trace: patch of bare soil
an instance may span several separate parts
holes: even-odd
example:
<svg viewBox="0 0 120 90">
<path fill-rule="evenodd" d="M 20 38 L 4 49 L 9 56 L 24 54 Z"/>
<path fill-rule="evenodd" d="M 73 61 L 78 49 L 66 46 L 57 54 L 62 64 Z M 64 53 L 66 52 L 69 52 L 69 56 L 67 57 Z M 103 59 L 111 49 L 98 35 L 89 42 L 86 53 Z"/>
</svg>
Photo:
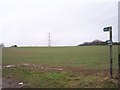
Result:
<svg viewBox="0 0 120 90">
<path fill-rule="evenodd" d="M 9 68 L 22 67 L 26 69 L 37 71 L 41 71 L 54 72 L 52 71 L 63 72 L 61 71 L 66 72 L 70 72 L 86 75 L 94 75 L 105 76 L 103 77 L 109 76 L 109 70 L 107 69 L 88 69 L 81 67 L 63 67 L 57 66 L 59 67 L 49 66 L 41 65 L 27 64 L 20 64 L 16 65 L 7 65 L 2 67 L 5 68 Z M 113 70 L 115 71 L 113 72 L 115 75 L 116 77 L 117 73 L 117 70 Z"/>
<path fill-rule="evenodd" d="M 90 69 L 75 67 L 54 67 L 50 66 L 50 67 L 43 65 L 26 64 L 19 64 L 17 65 L 11 65 L 3 66 L 3 68 L 9 68 L 22 67 L 26 69 L 37 71 L 52 72 L 71 72 L 77 74 L 83 75 L 85 76 L 90 75 L 102 77 L 104 80 L 102 81 L 106 80 L 108 81 L 109 79 L 110 81 L 109 77 L 109 70 L 107 69 Z M 4 76 L 2 82 L 2 87 L 5 88 L 21 88 L 25 85 L 19 81 L 19 82 L 14 80 L 10 77 L 5 78 Z M 117 71 L 114 70 L 114 77 L 113 75 L 114 78 L 110 80 L 114 83 L 117 84 L 118 82 L 118 76 Z"/>
<path fill-rule="evenodd" d="M 7 78 L 3 77 L 2 80 L 2 88 L 22 88 L 23 86 L 24 85 L 20 85 L 18 81 L 16 81 L 9 77 Z"/>
</svg>

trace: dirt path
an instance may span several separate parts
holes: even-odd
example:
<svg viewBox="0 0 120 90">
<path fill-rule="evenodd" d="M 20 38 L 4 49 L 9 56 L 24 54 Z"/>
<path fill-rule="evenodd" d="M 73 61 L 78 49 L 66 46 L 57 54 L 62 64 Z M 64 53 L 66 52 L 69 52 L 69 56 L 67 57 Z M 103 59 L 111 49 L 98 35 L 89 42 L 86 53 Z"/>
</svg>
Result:
<svg viewBox="0 0 120 90">
<path fill-rule="evenodd" d="M 37 72 L 39 71 L 50 72 L 71 72 L 77 74 L 75 73 L 86 76 L 91 75 L 96 76 L 103 77 L 103 80 L 106 79 L 104 80 L 108 79 L 109 81 L 109 71 L 105 69 L 99 70 L 93 69 L 95 70 L 91 69 L 91 71 L 89 68 L 89 70 L 85 68 L 81 68 L 75 67 L 77 68 L 73 67 L 75 68 L 71 67 L 73 68 L 69 67 L 52 67 L 37 65 L 24 64 L 20 65 L 11 65 L 3 66 L 3 68 L 9 68 L 14 69 L 15 67 L 19 67 L 23 68 L 27 70 L 33 70 Z M 20 84 L 20 81 L 13 80 L 15 79 L 11 77 L 13 76 L 8 76 L 10 77 L 2 77 L 2 87 L 5 88 L 21 88 L 25 86 L 26 85 L 28 84 L 23 83 L 25 84 Z M 112 80 L 115 81 L 116 84 L 116 80 Z M 115 73 L 117 72 L 116 70 Z"/>
<path fill-rule="evenodd" d="M 23 86 L 19 85 L 19 84 L 20 83 L 14 80 L 9 78 L 4 78 L 3 76 L 2 81 L 2 88 L 21 88 Z"/>
</svg>

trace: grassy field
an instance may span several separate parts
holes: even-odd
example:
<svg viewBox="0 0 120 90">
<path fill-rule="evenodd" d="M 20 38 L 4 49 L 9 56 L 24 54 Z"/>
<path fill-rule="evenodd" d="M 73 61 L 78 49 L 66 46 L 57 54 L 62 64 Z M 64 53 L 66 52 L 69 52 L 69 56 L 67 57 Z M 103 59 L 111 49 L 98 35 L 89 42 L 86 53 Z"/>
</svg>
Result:
<svg viewBox="0 0 120 90">
<path fill-rule="evenodd" d="M 2 62 L 3 66 L 3 77 L 7 79 L 11 79 L 16 81 L 15 82 L 20 81 L 24 82 L 24 86 L 22 87 L 34 87 L 47 88 L 45 87 L 52 88 L 58 88 L 62 87 L 69 88 L 80 88 L 78 87 L 85 88 L 104 88 L 109 87 L 107 88 L 113 87 L 117 87 L 116 81 L 114 80 L 109 80 L 109 47 L 107 46 L 83 46 L 79 47 L 75 46 L 77 47 L 29 47 L 9 48 L 3 48 Z M 117 58 L 118 52 L 118 47 L 114 45 L 113 50 L 113 63 L 114 75 L 116 75 L 116 73 L 118 66 Z M 8 68 L 7 65 L 14 65 L 14 67 Z"/>
</svg>

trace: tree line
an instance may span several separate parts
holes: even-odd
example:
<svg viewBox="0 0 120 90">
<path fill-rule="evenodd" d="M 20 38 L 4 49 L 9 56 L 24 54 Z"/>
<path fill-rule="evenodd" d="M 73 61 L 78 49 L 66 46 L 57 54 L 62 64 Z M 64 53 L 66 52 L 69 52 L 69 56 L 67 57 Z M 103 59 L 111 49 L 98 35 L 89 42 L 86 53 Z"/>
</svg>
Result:
<svg viewBox="0 0 120 90">
<path fill-rule="evenodd" d="M 88 46 L 101 45 L 107 45 L 108 44 L 107 41 L 95 40 L 91 42 L 85 42 L 82 44 L 77 45 L 79 46 Z M 112 42 L 114 46 L 115 45 L 120 45 L 120 42 Z"/>
</svg>

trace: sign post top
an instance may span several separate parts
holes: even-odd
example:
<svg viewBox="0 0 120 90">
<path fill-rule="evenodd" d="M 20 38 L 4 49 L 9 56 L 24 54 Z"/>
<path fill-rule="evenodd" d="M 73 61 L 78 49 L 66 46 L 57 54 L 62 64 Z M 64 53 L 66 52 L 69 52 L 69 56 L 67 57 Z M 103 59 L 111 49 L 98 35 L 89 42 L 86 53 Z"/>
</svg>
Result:
<svg viewBox="0 0 120 90">
<path fill-rule="evenodd" d="M 103 30 L 104 32 L 112 30 L 112 26 L 108 27 L 105 27 Z"/>
</svg>

